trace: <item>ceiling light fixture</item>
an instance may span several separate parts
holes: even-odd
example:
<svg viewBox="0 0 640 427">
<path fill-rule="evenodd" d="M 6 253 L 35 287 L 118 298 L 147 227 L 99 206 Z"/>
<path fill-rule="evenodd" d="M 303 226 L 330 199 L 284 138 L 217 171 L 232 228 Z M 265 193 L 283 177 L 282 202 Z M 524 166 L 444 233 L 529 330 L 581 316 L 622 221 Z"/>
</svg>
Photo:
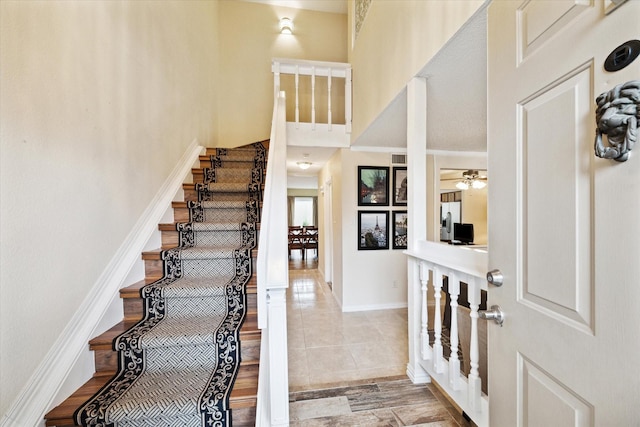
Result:
<svg viewBox="0 0 640 427">
<path fill-rule="evenodd" d="M 284 17 L 280 19 L 279 23 L 280 33 L 283 34 L 287 34 L 289 35 L 293 33 L 293 23 L 291 19 L 287 17 Z"/>
<path fill-rule="evenodd" d="M 312 164 L 311 162 L 306 162 L 306 161 L 304 162 L 297 162 L 297 164 L 301 169 L 305 170 L 309 168 Z"/>
<path fill-rule="evenodd" d="M 463 180 L 455 184 L 457 189 L 463 190 L 467 190 L 470 188 L 477 189 L 481 189 L 486 186 L 486 182 L 482 181 L 487 178 L 479 175 L 477 170 L 468 170 L 463 173 Z"/>
</svg>

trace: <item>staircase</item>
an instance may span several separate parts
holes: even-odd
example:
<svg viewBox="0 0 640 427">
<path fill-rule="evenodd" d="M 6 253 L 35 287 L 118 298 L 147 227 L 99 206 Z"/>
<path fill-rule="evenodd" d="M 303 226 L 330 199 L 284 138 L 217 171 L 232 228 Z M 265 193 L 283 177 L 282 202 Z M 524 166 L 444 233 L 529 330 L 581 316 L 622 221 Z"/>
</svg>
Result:
<svg viewBox="0 0 640 427">
<path fill-rule="evenodd" d="M 145 264 L 145 279 L 120 290 L 125 319 L 88 343 L 94 353 L 96 373 L 88 382 L 45 416 L 47 426 L 95 425 L 120 427 L 165 426 L 208 426 L 212 421 L 237 427 L 254 426 L 261 336 L 257 324 L 256 279 L 257 233 L 268 142 L 264 141 L 235 149 L 209 149 L 200 158 L 200 168 L 192 169 L 193 183 L 183 185 L 184 202 L 173 202 L 174 223 L 158 225 L 162 235 L 162 248 L 141 254 Z M 225 388 L 231 387 L 231 394 L 225 394 Z"/>
</svg>

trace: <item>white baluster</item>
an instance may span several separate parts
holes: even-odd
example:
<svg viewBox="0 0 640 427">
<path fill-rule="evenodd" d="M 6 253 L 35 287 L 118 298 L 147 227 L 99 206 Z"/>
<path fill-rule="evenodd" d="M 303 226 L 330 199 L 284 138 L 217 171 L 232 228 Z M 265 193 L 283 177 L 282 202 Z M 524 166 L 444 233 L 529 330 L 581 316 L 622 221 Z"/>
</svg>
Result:
<svg viewBox="0 0 640 427">
<path fill-rule="evenodd" d="M 312 68 L 311 82 L 312 88 L 312 102 L 311 100 L 312 107 L 311 105 L 312 111 L 311 116 L 312 122 L 312 129 L 315 130 L 315 88 L 316 70 L 314 65 Z"/>
<path fill-rule="evenodd" d="M 436 373 L 442 373 L 444 370 L 443 348 L 441 339 L 442 325 L 441 310 L 440 306 L 442 283 L 442 275 L 437 266 L 433 271 L 434 285 L 435 313 L 434 320 L 434 332 L 435 338 L 433 346 L 433 366 Z"/>
<path fill-rule="evenodd" d="M 328 130 L 331 131 L 332 125 L 332 104 L 331 100 L 332 80 L 332 68 L 329 67 L 328 72 Z"/>
<path fill-rule="evenodd" d="M 422 359 L 425 360 L 431 359 L 432 355 L 431 348 L 429 344 L 428 323 L 427 287 L 429 278 L 429 269 L 425 262 L 420 262 L 419 266 L 421 287 L 421 321 L 420 344 L 420 348 Z"/>
<path fill-rule="evenodd" d="M 345 115 L 346 133 L 351 133 L 352 125 L 352 96 L 351 92 L 352 84 L 352 69 L 348 68 L 346 71 L 345 86 Z"/>
<path fill-rule="evenodd" d="M 299 127 L 299 67 L 300 66 L 296 65 L 295 72 L 295 117 L 296 129 L 300 128 Z"/>
<path fill-rule="evenodd" d="M 449 385 L 455 390 L 459 390 L 461 385 L 460 376 L 460 361 L 458 355 L 458 345 L 459 347 L 458 331 L 457 310 L 458 304 L 457 300 L 460 293 L 460 283 L 458 276 L 455 272 L 450 272 L 448 279 L 448 291 L 450 298 L 451 327 L 450 328 L 450 344 L 451 350 L 449 358 Z"/>
<path fill-rule="evenodd" d="M 479 350 L 478 327 L 478 312 L 481 299 L 480 287 L 477 278 L 473 277 L 469 279 L 468 288 L 468 298 L 470 307 L 471 327 L 470 350 L 470 371 L 468 379 L 468 398 L 472 409 L 476 411 L 480 409 L 480 403 L 482 386 L 479 374 Z"/>
</svg>

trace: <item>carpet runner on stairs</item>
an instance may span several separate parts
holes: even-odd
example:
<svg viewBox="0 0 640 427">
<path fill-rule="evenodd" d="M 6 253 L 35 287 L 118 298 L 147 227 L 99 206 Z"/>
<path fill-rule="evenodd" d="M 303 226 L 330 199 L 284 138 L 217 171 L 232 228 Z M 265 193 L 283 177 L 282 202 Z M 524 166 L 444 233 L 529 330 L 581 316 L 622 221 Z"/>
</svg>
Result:
<svg viewBox="0 0 640 427">
<path fill-rule="evenodd" d="M 178 246 L 162 252 L 164 275 L 161 279 L 142 288 L 141 293 L 144 303 L 144 318 L 113 341 L 119 358 L 117 373 L 99 392 L 76 411 L 74 420 L 80 426 L 147 427 L 176 426 L 195 427 L 232 425 L 229 397 L 240 366 L 240 349 L 239 332 L 247 311 L 246 285 L 252 274 L 251 250 L 256 246 L 263 172 L 266 164 L 266 148 L 260 143 L 236 149 L 217 149 L 211 160 L 212 167 L 204 169 L 204 182 L 194 184 L 199 200 L 187 202 L 191 222 L 175 224 L 180 239 Z"/>
</svg>

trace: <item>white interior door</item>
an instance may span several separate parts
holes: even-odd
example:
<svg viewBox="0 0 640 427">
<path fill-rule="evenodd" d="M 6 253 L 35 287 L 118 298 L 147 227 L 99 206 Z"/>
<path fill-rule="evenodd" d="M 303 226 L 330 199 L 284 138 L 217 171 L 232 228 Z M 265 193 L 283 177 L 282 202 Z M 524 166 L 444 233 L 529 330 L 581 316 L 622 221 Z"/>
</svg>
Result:
<svg viewBox="0 0 640 427">
<path fill-rule="evenodd" d="M 489 286 L 489 304 L 499 304 L 506 316 L 504 326 L 489 325 L 489 367 L 490 425 L 495 427 L 518 426 L 540 427 L 559 426 L 640 426 L 640 378 L 637 367 L 640 345 L 640 144 L 625 163 L 594 157 L 595 97 L 621 83 L 640 79 L 640 58 L 620 72 L 605 72 L 602 66 L 608 54 L 623 42 L 640 38 L 640 1 L 632 0 L 606 15 L 607 0 L 495 1 L 489 6 L 488 59 L 488 127 L 489 167 L 492 177 L 489 193 L 489 261 L 491 269 L 500 269 L 505 276 L 502 287 Z"/>
</svg>

